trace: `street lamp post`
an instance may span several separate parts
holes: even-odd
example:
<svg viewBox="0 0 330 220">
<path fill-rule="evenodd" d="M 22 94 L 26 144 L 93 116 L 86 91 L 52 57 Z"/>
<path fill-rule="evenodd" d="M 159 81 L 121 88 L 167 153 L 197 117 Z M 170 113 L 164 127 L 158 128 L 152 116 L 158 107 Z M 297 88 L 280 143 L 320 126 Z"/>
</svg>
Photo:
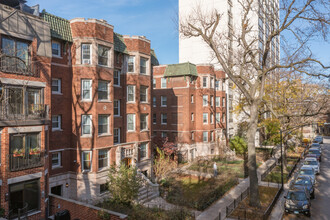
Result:
<svg viewBox="0 0 330 220">
<path fill-rule="evenodd" d="M 280 143 L 281 151 L 281 183 L 283 189 L 284 180 L 283 179 L 283 150 L 282 141 L 283 143 L 282 136 L 282 129 L 280 129 L 280 135 L 281 145 Z"/>
</svg>

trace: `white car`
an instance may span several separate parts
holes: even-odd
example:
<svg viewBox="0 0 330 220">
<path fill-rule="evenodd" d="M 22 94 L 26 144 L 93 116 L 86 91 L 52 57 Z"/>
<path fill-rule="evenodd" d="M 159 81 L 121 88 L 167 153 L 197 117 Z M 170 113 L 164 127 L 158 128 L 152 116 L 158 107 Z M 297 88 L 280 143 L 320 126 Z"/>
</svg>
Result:
<svg viewBox="0 0 330 220">
<path fill-rule="evenodd" d="M 320 165 L 316 158 L 311 158 L 310 157 L 306 158 L 303 162 L 303 164 L 302 168 L 306 167 L 310 167 L 314 169 L 315 174 L 319 174 L 320 172 Z"/>
</svg>

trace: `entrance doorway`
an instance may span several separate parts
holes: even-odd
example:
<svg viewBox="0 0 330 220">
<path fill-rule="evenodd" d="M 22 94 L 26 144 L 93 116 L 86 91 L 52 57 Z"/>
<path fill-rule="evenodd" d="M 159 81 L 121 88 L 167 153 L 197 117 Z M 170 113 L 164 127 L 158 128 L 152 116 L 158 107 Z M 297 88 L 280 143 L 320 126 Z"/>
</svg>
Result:
<svg viewBox="0 0 330 220">
<path fill-rule="evenodd" d="M 132 163 L 132 158 L 125 158 L 121 161 L 128 167 L 130 167 Z"/>
</svg>

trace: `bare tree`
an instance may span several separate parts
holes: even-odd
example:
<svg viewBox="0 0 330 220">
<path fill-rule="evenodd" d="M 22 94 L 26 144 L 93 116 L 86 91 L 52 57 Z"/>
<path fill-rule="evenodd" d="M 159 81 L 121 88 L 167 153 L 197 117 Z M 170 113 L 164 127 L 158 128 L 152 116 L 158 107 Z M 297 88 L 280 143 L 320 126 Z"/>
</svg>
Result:
<svg viewBox="0 0 330 220">
<path fill-rule="evenodd" d="M 258 187 L 258 183 L 255 146 L 255 137 L 257 132 L 259 111 L 265 106 L 270 107 L 269 103 L 264 99 L 265 87 L 274 72 L 281 70 L 286 70 L 290 69 L 303 74 L 321 77 L 329 77 L 328 68 L 320 61 L 315 58 L 312 52 L 308 47 L 308 43 L 317 37 L 327 38 L 327 32 L 330 22 L 329 17 L 330 13 L 330 2 L 326 0 L 305 0 L 301 1 L 291 0 L 281 0 L 280 4 L 281 20 L 279 24 L 271 25 L 266 36 L 262 47 L 258 46 L 259 42 L 258 32 L 258 25 L 250 18 L 262 15 L 264 18 L 268 18 L 270 23 L 273 22 L 273 12 L 265 9 L 265 5 L 270 4 L 265 0 L 237 0 L 237 3 L 241 10 L 239 21 L 233 28 L 232 32 L 228 32 L 226 28 L 218 28 L 222 15 L 216 10 L 209 11 L 203 10 L 202 5 L 198 6 L 186 17 L 180 17 L 180 32 L 182 36 L 188 38 L 197 37 L 202 39 L 209 46 L 216 61 L 226 73 L 230 80 L 235 84 L 239 91 L 243 95 L 246 105 L 246 111 L 249 121 L 249 130 L 247 131 L 248 147 L 248 163 L 250 182 L 250 206 L 260 206 Z M 284 62 L 280 63 L 271 61 L 272 43 L 280 36 L 285 43 Z M 289 36 L 287 41 L 284 35 Z M 318 72 L 312 71 L 318 68 Z"/>
</svg>

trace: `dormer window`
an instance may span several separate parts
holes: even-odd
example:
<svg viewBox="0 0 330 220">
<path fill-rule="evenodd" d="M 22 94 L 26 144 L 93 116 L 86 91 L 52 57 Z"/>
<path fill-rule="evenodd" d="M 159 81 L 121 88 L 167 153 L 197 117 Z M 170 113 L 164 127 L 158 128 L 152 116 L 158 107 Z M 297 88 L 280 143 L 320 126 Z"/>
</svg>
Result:
<svg viewBox="0 0 330 220">
<path fill-rule="evenodd" d="M 91 64 L 91 44 L 82 44 L 81 46 L 82 50 L 81 48 L 82 52 L 82 64 Z"/>
</svg>

